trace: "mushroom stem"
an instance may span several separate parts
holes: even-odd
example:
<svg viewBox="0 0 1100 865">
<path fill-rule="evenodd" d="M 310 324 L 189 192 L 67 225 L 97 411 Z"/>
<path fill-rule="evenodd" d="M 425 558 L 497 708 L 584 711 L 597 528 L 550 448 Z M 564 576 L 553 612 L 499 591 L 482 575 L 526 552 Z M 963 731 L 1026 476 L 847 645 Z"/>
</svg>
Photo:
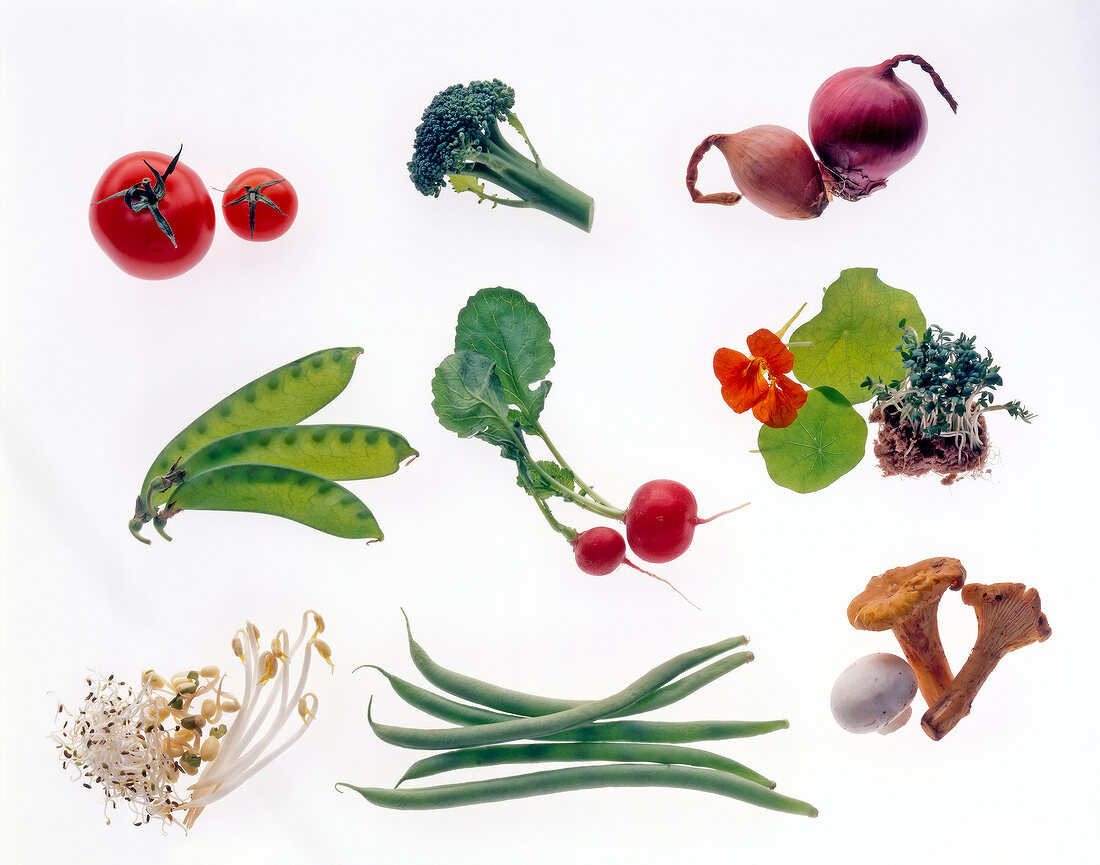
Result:
<svg viewBox="0 0 1100 865">
<path fill-rule="evenodd" d="M 953 675 L 942 644 L 938 627 L 938 604 L 932 604 L 920 610 L 908 619 L 893 626 L 892 631 L 917 677 L 918 686 L 928 706 L 936 703 L 953 680 Z"/>
<path fill-rule="evenodd" d="M 999 583 L 990 585 L 970 584 L 962 589 L 962 601 L 974 608 L 978 621 L 978 635 L 973 650 L 955 678 L 922 718 L 921 726 L 933 740 L 939 740 L 970 712 L 973 700 L 995 667 L 1006 654 L 1031 643 L 1045 641 L 1051 634 L 1051 629 L 1042 611 L 1038 592 L 1017 583 Z"/>
</svg>

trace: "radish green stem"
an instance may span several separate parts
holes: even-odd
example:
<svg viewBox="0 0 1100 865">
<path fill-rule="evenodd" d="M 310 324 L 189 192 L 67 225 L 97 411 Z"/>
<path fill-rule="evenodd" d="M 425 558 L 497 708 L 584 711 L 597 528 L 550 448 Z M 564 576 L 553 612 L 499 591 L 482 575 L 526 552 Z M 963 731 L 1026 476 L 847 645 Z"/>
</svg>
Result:
<svg viewBox="0 0 1100 865">
<path fill-rule="evenodd" d="M 541 424 L 537 422 L 534 428 L 537 434 L 544 442 L 552 455 L 560 466 L 572 474 L 577 484 L 586 495 L 596 502 L 611 507 L 615 506 L 605 499 L 586 483 L 580 477 L 564 459 L 545 431 Z"/>
</svg>

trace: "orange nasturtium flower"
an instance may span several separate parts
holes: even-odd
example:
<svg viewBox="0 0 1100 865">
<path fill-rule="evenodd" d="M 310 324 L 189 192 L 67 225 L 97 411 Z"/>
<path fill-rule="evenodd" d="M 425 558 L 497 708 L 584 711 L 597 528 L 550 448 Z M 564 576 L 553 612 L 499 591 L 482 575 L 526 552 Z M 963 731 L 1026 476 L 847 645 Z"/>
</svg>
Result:
<svg viewBox="0 0 1100 865">
<path fill-rule="evenodd" d="M 794 356 L 776 333 L 761 328 L 746 339 L 751 356 L 726 348 L 719 348 L 714 355 L 713 364 L 714 372 L 721 384 L 721 393 L 727 404 L 738 414 L 750 409 L 759 421 L 772 428 L 783 428 L 791 425 L 807 400 L 807 392 L 800 384 L 787 376 L 793 370 Z"/>
</svg>

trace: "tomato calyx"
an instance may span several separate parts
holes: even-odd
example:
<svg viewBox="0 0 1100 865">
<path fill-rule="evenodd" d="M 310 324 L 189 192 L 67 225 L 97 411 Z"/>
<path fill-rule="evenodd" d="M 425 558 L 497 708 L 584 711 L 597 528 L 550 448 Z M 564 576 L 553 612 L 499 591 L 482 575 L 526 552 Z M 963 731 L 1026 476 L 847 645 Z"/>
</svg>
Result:
<svg viewBox="0 0 1100 865">
<path fill-rule="evenodd" d="M 256 206 L 261 203 L 272 208 L 283 216 L 287 215 L 275 202 L 260 190 L 267 187 L 284 182 L 286 178 L 279 178 L 262 183 L 255 186 L 244 184 L 229 187 L 224 190 L 217 190 L 223 193 L 238 189 L 245 190 L 242 194 L 230 201 L 223 203 L 223 208 L 229 207 L 247 202 L 249 218 L 249 229 L 250 237 L 254 237 Z"/>
<path fill-rule="evenodd" d="M 148 211 L 160 229 L 171 242 L 174 248 L 179 248 L 171 227 L 159 208 L 159 202 L 164 198 L 166 191 L 165 180 L 174 170 L 182 152 L 182 145 L 162 175 L 146 160 L 142 160 L 156 178 L 155 184 L 149 177 L 128 188 L 91 204 L 95 206 L 116 198 L 122 197 L 126 206 L 134 213 Z"/>
</svg>

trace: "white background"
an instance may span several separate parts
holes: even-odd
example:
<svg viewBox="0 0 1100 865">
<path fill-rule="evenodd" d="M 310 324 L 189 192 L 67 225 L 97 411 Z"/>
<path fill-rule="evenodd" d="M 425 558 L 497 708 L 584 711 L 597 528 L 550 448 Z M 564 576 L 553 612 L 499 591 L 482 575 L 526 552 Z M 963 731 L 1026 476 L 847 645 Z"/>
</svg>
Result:
<svg viewBox="0 0 1100 865">
<path fill-rule="evenodd" d="M 1097 10 L 1088 2 L 873 3 L 615 2 L 498 3 L 8 2 L 0 6 L 2 341 L 3 631 L 1 861 L 328 862 L 849 862 L 1080 862 L 1094 847 L 1097 762 L 1094 329 L 1098 115 Z M 745 632 L 758 660 L 662 714 L 666 719 L 789 717 L 789 731 L 716 745 L 821 808 L 815 821 L 682 790 L 601 790 L 442 812 L 387 812 L 332 788 L 335 781 L 388 786 L 417 755 L 376 741 L 364 720 L 372 692 L 378 719 L 431 727 L 358 663 L 376 662 L 413 679 L 398 607 L 405 606 L 422 645 L 447 666 L 522 689 L 563 696 L 602 697 L 679 651 Z M 881 478 L 870 458 L 827 490 L 803 497 L 772 485 L 754 448 L 758 424 L 725 408 L 709 366 L 713 349 L 782 322 L 849 266 L 876 266 L 885 282 L 915 293 L 930 321 L 977 335 L 1002 365 L 1005 398 L 1019 398 L 1040 416 L 1031 426 L 994 416 L 992 474 L 956 484 Z M 183 832 L 105 824 L 97 796 L 68 781 L 49 739 L 57 700 L 78 701 L 86 667 L 127 675 L 216 663 L 239 676 L 228 639 L 249 618 L 267 635 L 311 606 L 325 613 L 337 672 L 316 676 L 320 718 L 295 748 Z M 394 477 L 352 484 L 377 514 L 388 539 L 370 547 L 262 516 L 191 512 L 172 522 L 175 543 L 136 544 L 124 527 L 146 466 L 170 436 L 219 398 L 282 362 L 336 344 L 364 346 L 353 383 L 318 419 L 389 426 L 406 434 L 423 456 Z M 624 569 L 604 579 L 581 575 L 491 447 L 444 431 L 430 409 L 432 369 L 452 348 L 455 315 L 474 290 L 497 284 L 521 289 L 550 320 L 558 359 L 543 422 L 574 467 L 620 504 L 647 478 L 675 477 L 692 487 L 705 514 L 751 499 L 752 507 L 699 530 L 692 550 L 660 570 L 704 609 L 698 613 L 661 584 Z M 858 655 L 897 650 L 890 635 L 855 632 L 844 619 L 847 602 L 876 572 L 939 554 L 961 557 L 973 582 L 1022 581 L 1039 589 L 1055 635 L 1006 658 L 957 730 L 935 744 L 914 723 L 891 737 L 848 735 L 832 723 L 827 698 L 834 676 Z M 689 153 L 705 135 L 774 122 L 805 135 L 808 101 L 828 74 L 906 52 L 923 54 L 960 101 L 955 117 L 912 63 L 899 71 L 923 96 L 931 125 L 923 152 L 879 193 L 857 204 L 838 201 L 811 223 L 777 221 L 745 203 L 731 209 L 691 205 L 682 180 Z M 213 188 L 257 164 L 285 173 L 301 195 L 299 221 L 282 240 L 250 246 L 220 226 L 209 256 L 187 275 L 162 283 L 141 282 L 119 272 L 90 239 L 85 204 L 102 169 L 130 150 L 173 151 L 183 142 L 183 159 Z M 498 76 L 517 89 L 517 111 L 548 166 L 599 202 L 590 236 L 540 213 L 478 207 L 472 196 L 419 197 L 404 170 L 421 110 L 442 86 Z M 974 614 L 953 596 L 942 604 L 943 638 L 956 669 L 974 641 Z M 702 191 L 731 188 L 715 152 L 703 163 Z"/>
</svg>

